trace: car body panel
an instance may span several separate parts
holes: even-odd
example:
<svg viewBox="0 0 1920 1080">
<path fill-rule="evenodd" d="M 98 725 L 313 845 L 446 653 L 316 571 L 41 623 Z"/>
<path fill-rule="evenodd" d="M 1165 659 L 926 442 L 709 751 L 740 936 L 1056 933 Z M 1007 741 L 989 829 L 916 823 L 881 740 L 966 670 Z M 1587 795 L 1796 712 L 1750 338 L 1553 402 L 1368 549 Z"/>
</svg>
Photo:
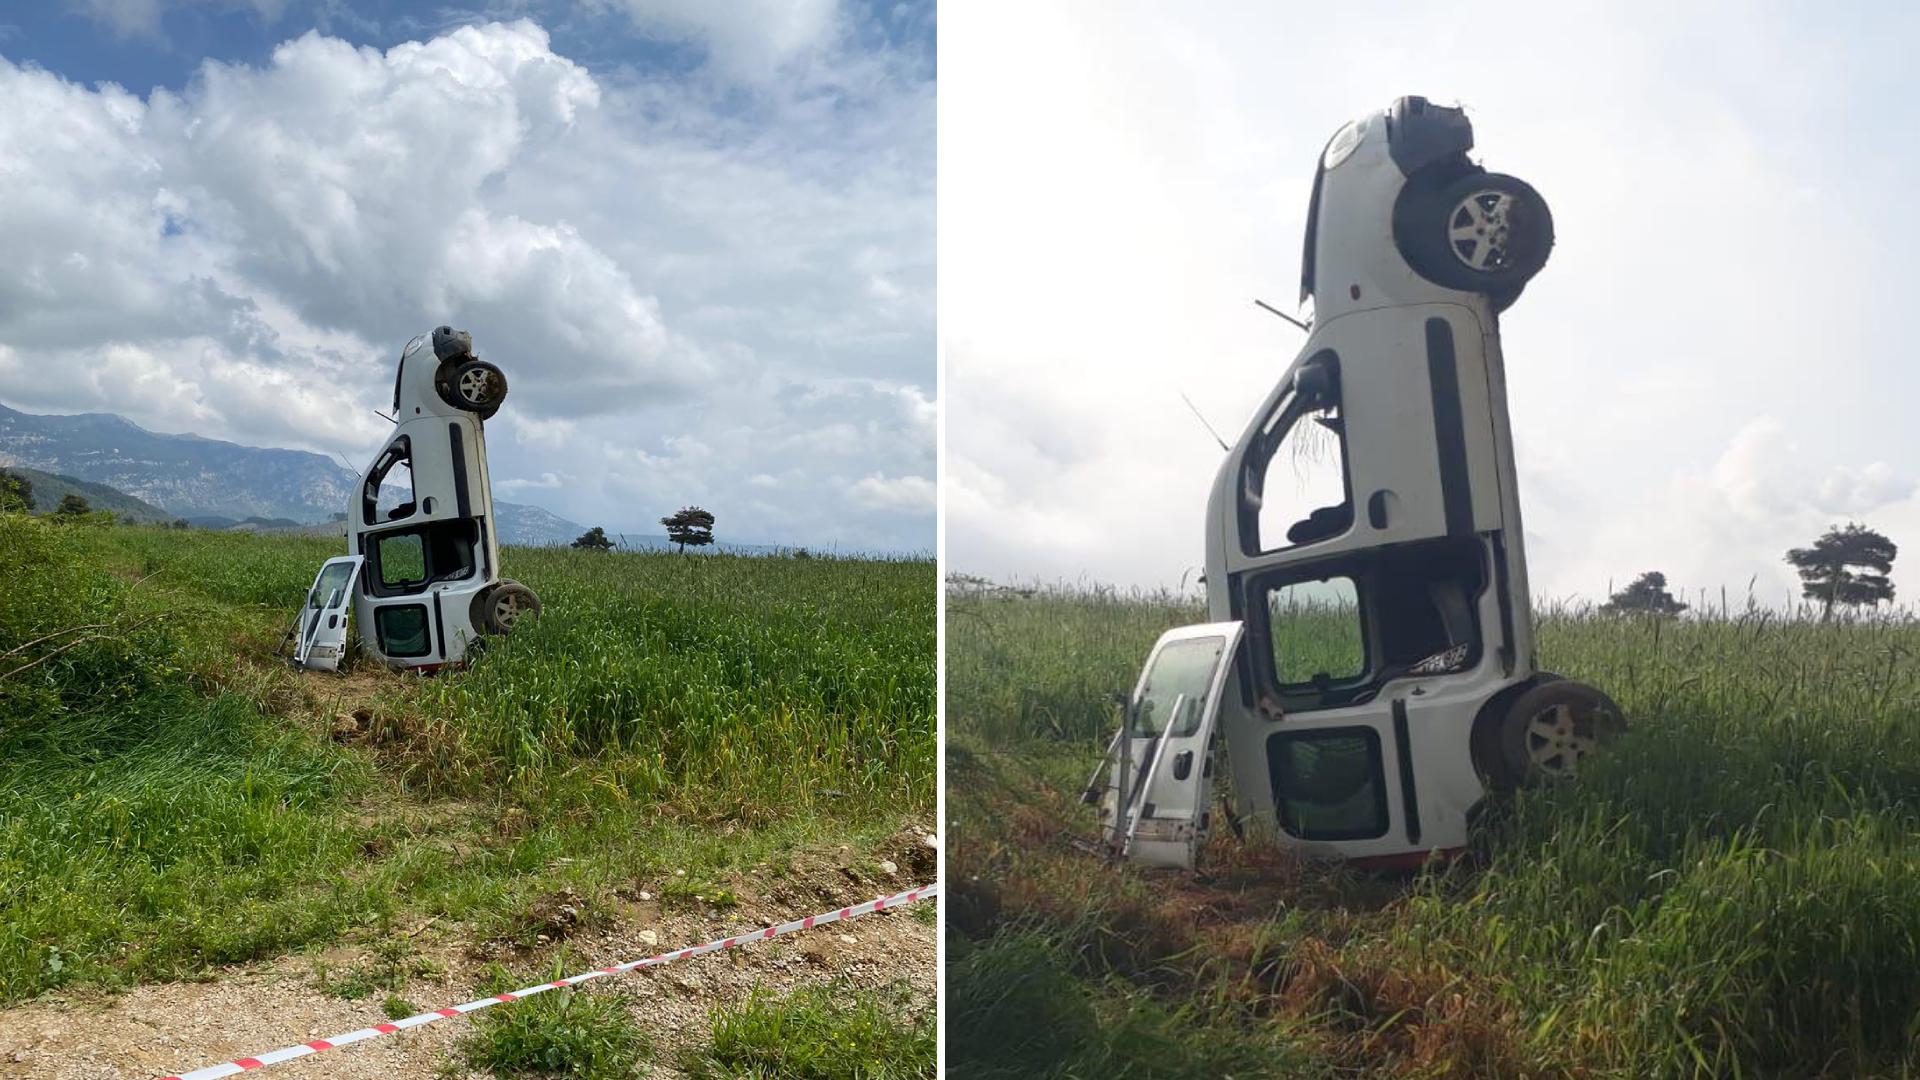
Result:
<svg viewBox="0 0 1920 1080">
<path fill-rule="evenodd" d="M 1314 185 L 1303 274 L 1315 317 L 1306 341 L 1220 466 L 1210 495 L 1204 535 L 1209 619 L 1246 625 L 1217 699 L 1217 723 L 1239 819 L 1250 832 L 1307 854 L 1400 865 L 1465 846 L 1469 819 L 1486 793 L 1472 753 L 1474 728 L 1490 700 L 1535 676 L 1534 642 L 1498 314 L 1492 297 L 1438 286 L 1417 274 L 1397 248 L 1392 221 L 1409 166 L 1463 168 L 1472 128 L 1453 110 L 1418 111 L 1440 125 L 1395 145 L 1391 129 L 1412 115 L 1405 99 L 1392 110 L 1364 118 L 1330 142 Z M 1331 527 L 1291 545 L 1262 534 L 1275 497 L 1258 483 L 1284 451 L 1285 424 L 1305 399 L 1339 435 L 1347 517 L 1327 513 Z M 1279 598 L 1337 589 L 1350 595 L 1362 670 L 1336 679 L 1324 671 L 1288 682 L 1287 620 L 1303 617 Z"/>
<path fill-rule="evenodd" d="M 1214 739 L 1223 689 L 1243 631 L 1240 623 L 1227 622 L 1177 628 L 1163 633 L 1152 651 L 1126 707 L 1126 722 L 1108 755 L 1111 771 L 1104 826 L 1113 852 L 1148 865 L 1192 868 L 1209 832 Z"/>
<path fill-rule="evenodd" d="M 464 661 L 468 647 L 482 635 L 481 612 L 487 592 L 503 580 L 486 452 L 485 415 L 455 405 L 443 391 L 452 369 L 471 354 L 443 361 L 423 335 L 412 340 L 402 352 L 395 378 L 394 428 L 360 478 L 347 507 L 346 542 L 358 574 L 350 597 L 361 646 L 388 666 L 429 670 Z"/>
<path fill-rule="evenodd" d="M 335 671 L 344 657 L 351 603 L 356 592 L 363 561 L 362 556 L 350 555 L 327 560 L 318 573 L 302 613 L 295 657 L 296 664 L 314 670 Z"/>
</svg>

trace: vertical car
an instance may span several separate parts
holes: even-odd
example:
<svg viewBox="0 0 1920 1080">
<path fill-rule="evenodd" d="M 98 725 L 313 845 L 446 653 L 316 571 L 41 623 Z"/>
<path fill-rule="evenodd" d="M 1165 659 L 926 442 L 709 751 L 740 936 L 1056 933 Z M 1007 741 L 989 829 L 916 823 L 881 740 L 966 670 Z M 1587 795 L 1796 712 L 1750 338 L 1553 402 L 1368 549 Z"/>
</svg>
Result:
<svg viewBox="0 0 1920 1080">
<path fill-rule="evenodd" d="M 507 394 L 506 378 L 497 366 L 475 357 L 469 334 L 444 326 L 409 342 L 400 359 L 394 388 L 394 432 L 362 476 L 346 512 L 349 558 L 359 560 L 351 591 L 353 615 L 363 649 L 388 666 L 429 670 L 461 661 L 484 635 L 505 633 L 539 609 L 539 600 L 527 587 L 502 576 L 486 455 L 484 421 L 496 413 Z M 302 650 L 309 648 L 303 629 Z"/>
<path fill-rule="evenodd" d="M 1300 299 L 1313 311 L 1307 342 L 1222 463 L 1208 503 L 1205 543 L 1209 626 L 1171 631 L 1154 650 L 1105 763 L 1104 819 L 1109 851 L 1148 863 L 1192 867 L 1210 829 L 1214 744 L 1224 749 L 1234 824 L 1289 848 L 1379 867 L 1412 865 L 1465 847 L 1470 819 L 1488 791 L 1572 775 L 1625 721 L 1601 691 L 1537 668 L 1498 318 L 1545 263 L 1554 239 L 1549 208 L 1529 185 L 1471 162 L 1472 128 L 1464 112 L 1410 97 L 1340 129 L 1323 151 L 1310 197 Z"/>
</svg>

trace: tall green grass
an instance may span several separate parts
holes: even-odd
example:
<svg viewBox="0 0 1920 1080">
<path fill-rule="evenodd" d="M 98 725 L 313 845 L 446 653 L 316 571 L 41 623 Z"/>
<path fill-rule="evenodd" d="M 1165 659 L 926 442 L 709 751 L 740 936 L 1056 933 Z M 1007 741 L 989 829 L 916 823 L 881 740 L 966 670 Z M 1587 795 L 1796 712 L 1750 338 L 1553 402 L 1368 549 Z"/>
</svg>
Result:
<svg viewBox="0 0 1920 1080">
<path fill-rule="evenodd" d="M 948 737 L 973 772 L 954 798 L 950 876 L 981 881 L 977 895 L 951 901 L 970 915 L 965 950 L 1039 941 L 1095 1002 L 1143 992 L 1165 1007 L 1209 1006 L 1192 1037 L 1210 1046 L 1288 1016 L 1288 1046 L 1309 1055 L 1294 1074 L 1606 1076 L 1894 1076 L 1920 1071 L 1920 670 L 1920 624 L 1901 616 L 1821 622 L 1760 612 L 1682 620 L 1604 618 L 1589 612 L 1549 612 L 1539 623 L 1544 666 L 1607 689 L 1635 724 L 1632 734 L 1576 785 L 1523 793 L 1490 816 L 1476 862 L 1412 880 L 1355 884 L 1350 875 L 1276 863 L 1193 895 L 1165 878 L 1087 864 L 1033 841 L 1040 828 L 1084 828 L 1062 796 L 1090 770 L 1115 722 L 1110 692 L 1130 685 L 1153 638 L 1166 627 L 1204 618 L 1197 604 L 1175 597 L 1041 592 L 1028 596 L 972 592 L 949 602 Z M 1230 907 L 1235 895 L 1263 900 L 1221 921 L 1163 919 L 1169 889 Z M 1005 1046 L 955 1044 L 956 1075 L 998 1075 Z M 981 995 L 963 964 L 950 972 L 957 995 Z M 1214 854 L 1231 864 L 1260 859 L 1226 844 Z M 970 1031 L 968 1014 L 954 1011 L 949 1030 Z"/>
<path fill-rule="evenodd" d="M 579 895 L 590 916 L 610 907 L 614 888 L 664 878 L 714 886 L 761 863 L 778 869 L 809 844 L 871 844 L 932 807 L 935 732 L 935 572 L 928 561 L 706 557 L 509 549 L 502 561 L 544 598 L 544 616 L 489 648 L 469 670 L 430 677 L 386 673 L 361 660 L 343 676 L 295 675 L 271 655 L 335 540 L 48 522 L 0 513 L 0 578 L 10 589 L 0 622 L 0 670 L 38 663 L 0 681 L 0 1002 L 76 982 L 115 983 L 161 978 L 381 928 L 403 911 L 474 921 L 480 933 L 519 934 L 532 900 L 563 888 Z M 346 746 L 332 740 L 338 715 L 360 708 L 371 720 Z"/>
<path fill-rule="evenodd" d="M 366 770 L 326 744 L 300 738 L 270 723 L 256 700 L 207 675 L 213 631 L 194 612 L 168 606 L 157 592 L 111 573 L 84 553 L 106 529 L 56 525 L 0 513 L 0 579 L 9 583 L 9 602 L 0 608 L 0 694 L 0 1001 L 75 981 L 139 979 L 271 952 L 331 934 L 364 915 L 373 898 L 348 892 L 329 899 L 314 883 L 351 865 L 359 845 L 328 810 L 366 783 Z"/>
</svg>

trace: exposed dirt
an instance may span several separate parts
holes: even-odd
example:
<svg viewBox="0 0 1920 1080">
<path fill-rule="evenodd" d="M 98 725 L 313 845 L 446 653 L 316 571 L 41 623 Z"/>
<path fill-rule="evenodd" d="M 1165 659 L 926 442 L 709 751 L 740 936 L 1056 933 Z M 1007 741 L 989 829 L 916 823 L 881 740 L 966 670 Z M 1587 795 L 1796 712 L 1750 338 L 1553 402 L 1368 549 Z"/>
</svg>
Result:
<svg viewBox="0 0 1920 1080">
<path fill-rule="evenodd" d="M 116 995 L 54 997 L 0 1011 L 0 1079 L 97 1080 L 165 1076 L 385 1022 L 381 991 L 347 1002 L 323 990 L 316 962 L 337 973 L 382 963 L 371 946 L 362 944 L 218 971 L 208 980 L 144 986 Z M 576 898 L 559 895 L 539 900 L 524 917 L 553 931 L 547 944 L 526 951 L 507 942 L 475 940 L 464 927 L 432 923 L 411 928 L 409 970 L 431 969 L 435 975 L 409 977 L 399 994 L 422 1012 L 471 1000 L 483 966 L 496 959 L 516 971 L 549 972 L 563 947 L 567 975 L 692 945 L 931 882 L 934 848 L 911 826 L 882 845 L 871 857 L 895 864 L 893 875 L 850 861 L 844 848 L 801 860 L 798 872 L 738 879 L 730 884 L 740 903 L 724 911 L 689 902 L 662 903 L 666 883 L 639 884 L 603 919 L 582 922 Z M 936 927 L 909 910 L 891 910 L 588 985 L 623 995 L 655 1047 L 654 1077 L 674 1077 L 676 1052 L 704 1037 L 712 1010 L 740 1002 L 756 986 L 778 995 L 806 984 L 835 982 L 872 989 L 905 980 L 919 1009 L 931 1007 L 936 991 Z M 270 1076 L 365 1078 L 433 1075 L 449 1061 L 452 1044 L 471 1029 L 471 1019 L 449 1019 L 270 1068 Z"/>
<path fill-rule="evenodd" d="M 1117 864 L 1080 850 L 1067 837 L 1087 835 L 1088 824 L 1068 795 L 1015 765 L 987 767 L 977 757 L 967 760 L 961 807 L 948 806 L 962 838 L 949 862 L 948 927 L 971 938 L 987 938 L 1014 922 L 1068 928 L 1082 947 L 1074 959 L 1090 982 L 1115 976 L 1174 1001 L 1199 999 L 1233 1003 L 1256 1017 L 1278 1016 L 1329 1061 L 1359 1072 L 1455 1079 L 1529 1075 L 1525 1033 L 1511 1005 L 1394 938 L 1393 919 L 1418 879 L 1412 872 L 1370 873 L 1332 862 L 1307 859 L 1217 830 L 1201 860 L 1205 875 Z M 968 837 L 967 821 L 992 821 L 981 840 Z"/>
</svg>

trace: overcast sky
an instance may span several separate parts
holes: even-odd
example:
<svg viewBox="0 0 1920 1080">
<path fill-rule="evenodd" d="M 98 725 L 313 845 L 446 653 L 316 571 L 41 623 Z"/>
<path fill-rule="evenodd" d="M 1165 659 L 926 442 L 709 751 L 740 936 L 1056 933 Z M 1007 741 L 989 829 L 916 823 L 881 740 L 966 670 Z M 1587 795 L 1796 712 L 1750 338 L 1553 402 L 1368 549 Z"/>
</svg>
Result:
<svg viewBox="0 0 1920 1080">
<path fill-rule="evenodd" d="M 504 367 L 513 392 L 488 434 L 496 494 L 616 531 L 659 532 L 655 519 L 689 503 L 714 511 L 721 539 L 931 552 L 935 542 L 934 5 L 850 0 L 499 0 L 460 6 L 387 0 L 66 0 L 0 9 L 0 402 L 31 412 L 115 411 L 150 429 L 341 454 L 361 468 L 384 439 L 394 361 L 407 338 L 445 322 L 471 330 L 480 355 Z"/>
<path fill-rule="evenodd" d="M 1291 310 L 1298 288 L 1301 231 L 1316 154 L 1341 123 L 1412 93 L 1470 108 L 1481 162 L 1532 182 L 1553 206 L 1559 241 L 1550 263 L 1502 322 L 1535 598 L 1600 597 L 1641 571 L 1661 569 L 1691 602 L 1702 587 L 1781 603 L 1794 585 L 1782 554 L 1835 522 L 1863 520 L 1909 548 L 1894 572 L 1902 600 L 1920 600 L 1920 356 L 1911 327 L 1920 243 L 1920 157 L 1909 112 L 1920 15 L 1895 5 L 1553 4 L 1553 17 L 1516 3 L 1322 5 L 1068 2 L 1035 5 L 985 0 L 949 8 L 941 22 L 941 332 L 947 359 L 946 549 L 952 569 L 1005 578 L 1173 585 L 1199 566 L 1205 498 L 1222 453 L 1178 398 L 1183 390 L 1231 442 L 1298 350 L 1302 335 L 1250 304 L 1258 296 Z"/>
</svg>

